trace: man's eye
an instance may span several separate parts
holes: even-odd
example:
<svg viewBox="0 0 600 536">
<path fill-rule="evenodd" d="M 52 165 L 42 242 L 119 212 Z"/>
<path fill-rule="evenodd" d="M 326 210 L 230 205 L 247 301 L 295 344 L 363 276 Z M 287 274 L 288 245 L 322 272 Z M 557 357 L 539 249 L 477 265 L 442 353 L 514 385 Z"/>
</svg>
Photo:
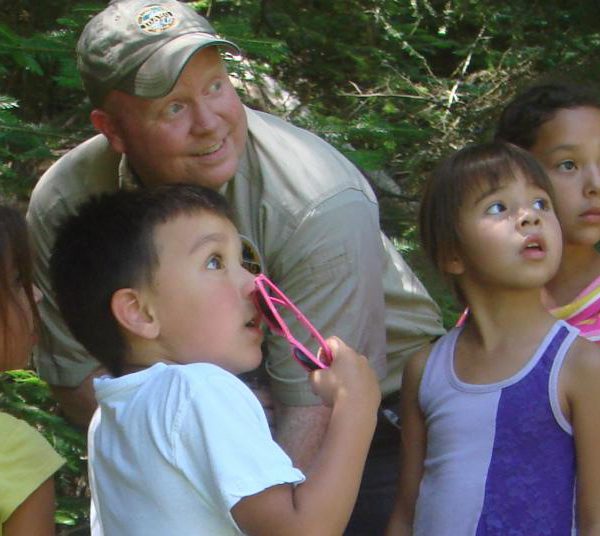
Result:
<svg viewBox="0 0 600 536">
<path fill-rule="evenodd" d="M 222 87 L 223 83 L 221 80 L 217 80 L 210 85 L 209 90 L 210 93 L 215 93 L 220 91 Z"/>
<path fill-rule="evenodd" d="M 225 266 L 224 265 L 220 256 L 215 255 L 210 257 L 206 265 L 207 269 L 210 270 L 217 270 L 221 269 Z"/>
<path fill-rule="evenodd" d="M 180 103 L 172 103 L 167 106 L 167 107 L 165 111 L 167 116 L 172 117 L 178 114 L 184 107 L 184 105 Z"/>
<path fill-rule="evenodd" d="M 546 211 L 550 208 L 550 204 L 548 200 L 541 198 L 537 198 L 539 199 L 534 200 L 533 205 L 534 209 L 542 211 Z"/>
<path fill-rule="evenodd" d="M 558 165 L 558 169 L 562 171 L 571 171 L 575 169 L 576 169 L 576 165 L 574 161 L 570 160 L 566 160 L 564 161 L 559 163 Z"/>
<path fill-rule="evenodd" d="M 505 211 L 506 209 L 505 205 L 499 202 L 496 202 L 491 205 L 487 208 L 486 213 L 491 215 L 498 214 Z"/>
</svg>

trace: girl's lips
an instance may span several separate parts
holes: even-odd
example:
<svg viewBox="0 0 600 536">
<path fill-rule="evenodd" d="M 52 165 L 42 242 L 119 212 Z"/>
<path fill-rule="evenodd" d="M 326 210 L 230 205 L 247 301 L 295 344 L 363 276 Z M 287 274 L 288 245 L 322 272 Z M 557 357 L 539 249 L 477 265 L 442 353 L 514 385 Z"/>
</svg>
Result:
<svg viewBox="0 0 600 536">
<path fill-rule="evenodd" d="M 585 221 L 589 223 L 600 223 L 600 208 L 591 208 L 581 213 L 580 217 Z"/>
<path fill-rule="evenodd" d="M 539 235 L 530 235 L 525 238 L 523 246 L 520 253 L 526 258 L 535 260 L 544 258 L 546 255 L 546 244 L 544 239 Z"/>
</svg>

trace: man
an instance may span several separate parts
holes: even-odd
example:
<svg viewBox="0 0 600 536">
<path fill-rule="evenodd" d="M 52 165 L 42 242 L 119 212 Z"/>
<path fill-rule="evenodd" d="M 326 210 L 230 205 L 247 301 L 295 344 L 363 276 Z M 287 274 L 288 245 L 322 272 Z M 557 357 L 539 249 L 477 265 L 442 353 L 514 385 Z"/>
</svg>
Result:
<svg viewBox="0 0 600 536">
<path fill-rule="evenodd" d="M 443 332 L 437 307 L 379 228 L 377 200 L 366 180 L 348 160 L 318 137 L 267 114 L 243 107 L 228 77 L 220 50 L 238 52 L 236 45 L 215 35 L 209 23 L 192 9 L 174 0 L 115 0 L 87 24 L 78 43 L 78 66 L 92 105 L 91 121 L 101 134 L 79 145 L 56 162 L 43 176 L 33 192 L 28 215 L 36 252 L 36 279 L 46 298 L 41 308 L 45 332 L 37 360 L 39 371 L 51 386 L 68 417 L 85 426 L 95 406 L 90 381 L 103 371 L 71 337 L 58 312 L 48 280 L 48 261 L 58 224 L 91 195 L 128 187 L 146 187 L 169 182 L 191 182 L 219 190 L 231 203 L 238 225 L 254 258 L 325 336 L 334 334 L 368 357 L 380 378 L 383 396 L 396 400 L 402 367 L 407 358 L 429 340 Z M 265 363 L 275 407 L 276 438 L 301 468 L 310 464 L 328 420 L 328 412 L 311 392 L 305 372 L 294 361 L 284 339 L 268 336 Z M 377 462 L 389 496 L 393 489 L 397 437 L 383 421 L 380 436 L 375 438 L 373 451 L 381 446 L 387 454 Z M 368 520 L 385 517 L 393 499 L 369 498 Z"/>
</svg>

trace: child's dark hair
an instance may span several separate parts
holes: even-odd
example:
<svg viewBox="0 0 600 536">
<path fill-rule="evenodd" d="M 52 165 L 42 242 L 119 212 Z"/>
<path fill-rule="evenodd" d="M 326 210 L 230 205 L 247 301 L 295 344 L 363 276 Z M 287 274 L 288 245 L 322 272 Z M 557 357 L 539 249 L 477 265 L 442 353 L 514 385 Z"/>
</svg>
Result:
<svg viewBox="0 0 600 536">
<path fill-rule="evenodd" d="M 224 198 L 215 191 L 193 185 L 172 184 L 131 191 L 121 191 L 92 198 L 80 207 L 78 214 L 67 219 L 59 229 L 50 263 L 51 278 L 58 305 L 68 327 L 81 344 L 115 376 L 121 375 L 128 347 L 121 328 L 111 311 L 111 300 L 114 293 L 121 288 L 138 288 L 152 282 L 159 260 L 154 237 L 156 227 L 178 216 L 209 212 L 231 220 L 230 210 Z"/>
<path fill-rule="evenodd" d="M 21 313 L 19 321 L 27 323 L 27 312 L 23 310 L 15 295 L 15 283 L 12 279 L 14 270 L 18 279 L 18 286 L 22 286 L 32 312 L 35 324 L 38 325 L 38 315 L 32 288 L 32 265 L 29 239 L 25 221 L 18 209 L 5 205 L 0 205 L 0 328 L 3 334 L 3 341 L 2 356 L 7 356 L 11 349 L 11 339 L 9 320 L 9 312 L 11 308 Z"/>
<path fill-rule="evenodd" d="M 466 147 L 443 160 L 434 170 L 426 184 L 419 215 L 421 241 L 424 251 L 440 273 L 447 275 L 446 268 L 447 264 L 460 250 L 460 238 L 458 230 L 459 212 L 467 195 L 474 190 L 496 187 L 505 181 L 513 179 L 520 173 L 529 181 L 545 191 L 553 201 L 553 190 L 549 179 L 540 164 L 528 152 L 513 145 L 501 142 L 492 142 Z M 452 285 L 459 298 L 464 301 L 460 290 L 451 279 Z"/>
<path fill-rule="evenodd" d="M 535 144 L 539 127 L 546 122 L 552 119 L 557 112 L 563 109 L 571 109 L 581 107 L 590 107 L 600 109 L 600 99 L 597 90 L 589 86 L 564 82 L 557 82 L 534 85 L 517 95 L 504 109 L 498 122 L 495 136 L 497 140 L 508 142 L 528 150 Z"/>
</svg>

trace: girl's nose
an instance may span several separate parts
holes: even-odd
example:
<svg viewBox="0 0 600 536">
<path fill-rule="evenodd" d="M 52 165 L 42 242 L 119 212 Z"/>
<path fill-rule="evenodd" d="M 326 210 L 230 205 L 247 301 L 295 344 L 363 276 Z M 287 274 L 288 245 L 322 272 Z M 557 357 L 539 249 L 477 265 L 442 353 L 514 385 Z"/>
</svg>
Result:
<svg viewBox="0 0 600 536">
<path fill-rule="evenodd" d="M 585 194 L 594 196 L 600 194 L 600 166 L 597 164 L 592 164 L 589 169 L 586 177 L 585 188 Z"/>
<path fill-rule="evenodd" d="M 527 208 L 522 210 L 521 215 L 518 223 L 522 226 L 531 225 L 539 225 L 540 219 L 539 213 L 532 208 Z"/>
</svg>

